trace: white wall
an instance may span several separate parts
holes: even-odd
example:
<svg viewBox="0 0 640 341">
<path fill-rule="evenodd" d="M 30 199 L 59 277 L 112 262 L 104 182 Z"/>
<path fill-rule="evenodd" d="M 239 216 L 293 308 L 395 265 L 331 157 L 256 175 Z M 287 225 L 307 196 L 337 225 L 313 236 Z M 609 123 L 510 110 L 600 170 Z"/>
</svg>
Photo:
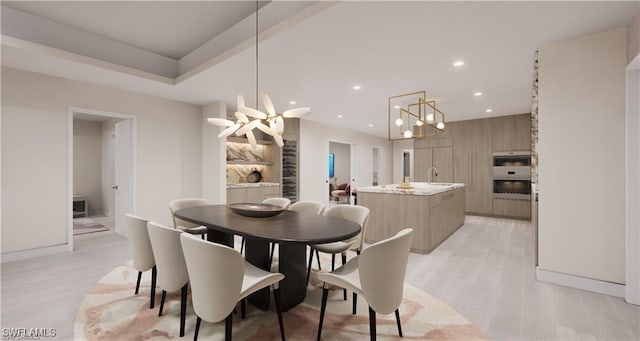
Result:
<svg viewBox="0 0 640 341">
<path fill-rule="evenodd" d="M 350 152 L 351 146 L 348 144 L 334 142 L 330 142 L 330 153 L 334 153 L 334 178 L 337 178 L 337 184 L 349 183 L 351 178 L 351 161 Z"/>
<path fill-rule="evenodd" d="M 620 28 L 547 45 L 539 50 L 539 248 L 539 269 L 616 283 L 625 283 L 625 95 L 626 29 Z"/>
<path fill-rule="evenodd" d="M 2 67 L 2 124 L 2 253 L 66 244 L 67 240 L 67 171 L 67 113 L 70 106 L 81 107 L 137 115 L 137 213 L 165 224 L 170 224 L 171 220 L 167 204 L 172 199 L 189 196 L 201 196 L 201 182 L 202 166 L 201 161 L 202 139 L 200 106 L 149 96 L 113 88 L 38 74 Z"/>
<path fill-rule="evenodd" d="M 101 185 L 102 169 L 102 123 L 99 122 L 74 119 L 73 125 L 73 152 L 74 156 L 73 163 L 73 190 L 74 194 L 83 195 L 87 196 L 89 214 L 102 214 L 104 210 Z"/>
<path fill-rule="evenodd" d="M 217 136 L 222 130 L 221 128 L 207 123 L 207 118 L 226 118 L 226 104 L 223 102 L 214 102 L 203 107 L 201 120 L 202 122 L 202 183 L 203 189 L 202 197 L 209 202 L 216 204 L 226 204 L 226 140 L 220 140 Z"/>
<path fill-rule="evenodd" d="M 391 144 L 387 139 L 364 134 L 345 128 L 323 124 L 302 119 L 300 119 L 300 163 L 299 167 L 300 179 L 300 200 L 309 200 L 326 201 L 327 193 L 328 165 L 328 141 L 340 141 L 356 144 L 356 168 L 354 172 L 357 184 L 361 186 L 370 186 L 372 178 L 372 147 L 381 147 L 381 159 L 380 182 L 389 184 L 391 180 L 391 159 L 392 151 Z"/>
<path fill-rule="evenodd" d="M 626 196 L 626 239 L 627 260 L 626 273 L 626 300 L 631 303 L 640 304 L 640 213 L 638 209 L 640 205 L 640 52 L 627 67 L 627 91 L 626 140 L 626 155 L 627 159 L 626 172 L 627 189 Z"/>
</svg>

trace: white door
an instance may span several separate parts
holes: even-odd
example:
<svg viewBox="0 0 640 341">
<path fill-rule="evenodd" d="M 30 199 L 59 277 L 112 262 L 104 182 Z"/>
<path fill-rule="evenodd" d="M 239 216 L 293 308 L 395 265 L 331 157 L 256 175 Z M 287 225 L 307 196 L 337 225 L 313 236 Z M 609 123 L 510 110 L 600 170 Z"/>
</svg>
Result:
<svg viewBox="0 0 640 341">
<path fill-rule="evenodd" d="M 357 171 L 356 148 L 356 144 L 350 144 L 350 182 L 351 194 L 353 194 L 353 190 L 355 189 L 357 190 Z M 350 203 L 354 203 L 354 199 L 351 195 L 349 198 Z"/>
<path fill-rule="evenodd" d="M 106 195 L 106 210 L 105 215 L 108 217 L 115 217 L 115 191 L 110 188 L 116 184 L 115 175 L 115 131 L 113 131 L 107 136 L 106 153 L 105 157 L 106 165 L 102 168 L 105 172 L 104 176 L 105 182 L 103 186 L 103 190 Z"/>
<path fill-rule="evenodd" d="M 124 228 L 124 215 L 132 211 L 132 197 L 133 165 L 132 132 L 130 119 L 125 119 L 115 124 L 115 183 L 113 187 L 115 195 L 115 231 L 121 235 L 126 236 Z"/>
</svg>

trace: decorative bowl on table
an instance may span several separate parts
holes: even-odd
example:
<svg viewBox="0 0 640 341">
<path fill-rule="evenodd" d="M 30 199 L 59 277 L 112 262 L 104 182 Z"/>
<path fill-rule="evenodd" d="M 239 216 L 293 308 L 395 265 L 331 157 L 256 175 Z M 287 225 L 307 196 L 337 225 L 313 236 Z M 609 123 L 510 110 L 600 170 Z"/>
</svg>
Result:
<svg viewBox="0 0 640 341">
<path fill-rule="evenodd" d="M 236 203 L 232 204 L 228 204 L 227 207 L 233 212 L 239 215 L 256 218 L 260 218 L 271 217 L 280 214 L 284 209 L 283 207 L 275 205 L 270 204 L 256 203 Z"/>
</svg>

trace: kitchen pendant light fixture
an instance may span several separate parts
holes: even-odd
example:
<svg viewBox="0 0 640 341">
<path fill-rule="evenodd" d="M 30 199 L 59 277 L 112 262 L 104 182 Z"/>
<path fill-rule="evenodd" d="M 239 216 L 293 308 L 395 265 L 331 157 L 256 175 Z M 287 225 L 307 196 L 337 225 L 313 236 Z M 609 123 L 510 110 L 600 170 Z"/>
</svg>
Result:
<svg viewBox="0 0 640 341">
<path fill-rule="evenodd" d="M 434 135 L 445 128 L 445 115 L 436 106 L 435 100 L 426 100 L 426 91 L 422 91 L 389 97 L 388 102 L 388 140 L 420 139 L 425 137 Z"/>
<path fill-rule="evenodd" d="M 277 145 L 281 148 L 284 144 L 282 136 L 284 129 L 284 118 L 298 118 L 311 112 L 311 108 L 306 107 L 291 109 L 278 114 L 269 96 L 263 92 L 262 97 L 262 102 L 267 112 L 267 114 L 259 110 L 258 106 L 259 80 L 259 51 L 258 47 L 259 43 L 259 5 L 256 0 L 256 15 L 255 36 L 256 40 L 255 49 L 256 71 L 256 100 L 255 109 L 247 106 L 242 95 L 237 95 L 237 110 L 235 114 L 237 120 L 235 122 L 231 120 L 219 118 L 208 118 L 207 122 L 216 126 L 227 127 L 217 137 L 223 139 L 235 133 L 236 136 L 240 136 L 245 135 L 253 148 L 257 148 L 257 142 L 252 129 L 256 128 L 273 137 Z"/>
</svg>

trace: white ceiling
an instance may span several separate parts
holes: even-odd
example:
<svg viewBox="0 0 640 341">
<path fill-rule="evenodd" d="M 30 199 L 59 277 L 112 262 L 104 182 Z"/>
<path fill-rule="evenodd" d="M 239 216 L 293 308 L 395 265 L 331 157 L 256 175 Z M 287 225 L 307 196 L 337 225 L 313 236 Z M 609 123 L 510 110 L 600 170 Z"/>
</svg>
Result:
<svg viewBox="0 0 640 341">
<path fill-rule="evenodd" d="M 638 8 L 638 2 L 342 2 L 314 13 L 305 20 L 278 32 L 260 43 L 260 89 L 270 95 L 279 112 L 292 107 L 288 101 L 295 100 L 298 106 L 312 106 L 313 113 L 304 118 L 325 123 L 351 126 L 355 130 L 387 137 L 387 97 L 413 91 L 426 90 L 428 99 L 434 99 L 450 121 L 530 112 L 534 52 L 540 47 L 555 41 L 627 25 Z M 170 84 L 128 73 L 16 45 L 8 46 L 3 40 L 1 64 L 41 73 L 98 83 L 199 104 L 222 100 L 235 110 L 235 95 L 244 94 L 248 104 L 254 104 L 255 82 L 255 50 L 251 47 L 234 51 L 227 59 L 222 59 Z M 180 9 L 184 3 L 171 2 L 157 8 L 160 13 L 166 13 L 168 4 Z M 465 65 L 459 69 L 452 66 L 455 59 L 464 59 Z M 75 2 L 65 3 L 67 11 L 73 12 Z M 155 7 L 148 8 L 148 18 L 154 18 Z M 126 3 L 114 2 L 110 6 L 126 8 Z M 159 32 L 158 36 L 167 35 L 172 25 Z M 360 84 L 363 88 L 357 92 L 352 89 L 353 84 Z M 474 91 L 483 91 L 483 97 L 473 97 Z M 108 14 L 114 16 L 113 27 L 118 26 L 116 14 Z M 44 17 L 50 11 L 38 7 Z M 188 18 L 171 23 L 178 26 Z M 493 108 L 492 114 L 485 113 L 486 108 Z M 90 29 L 74 22 L 77 28 Z M 89 11 L 85 5 L 79 13 Z M 205 37 L 200 31 L 193 36 Z"/>
</svg>

